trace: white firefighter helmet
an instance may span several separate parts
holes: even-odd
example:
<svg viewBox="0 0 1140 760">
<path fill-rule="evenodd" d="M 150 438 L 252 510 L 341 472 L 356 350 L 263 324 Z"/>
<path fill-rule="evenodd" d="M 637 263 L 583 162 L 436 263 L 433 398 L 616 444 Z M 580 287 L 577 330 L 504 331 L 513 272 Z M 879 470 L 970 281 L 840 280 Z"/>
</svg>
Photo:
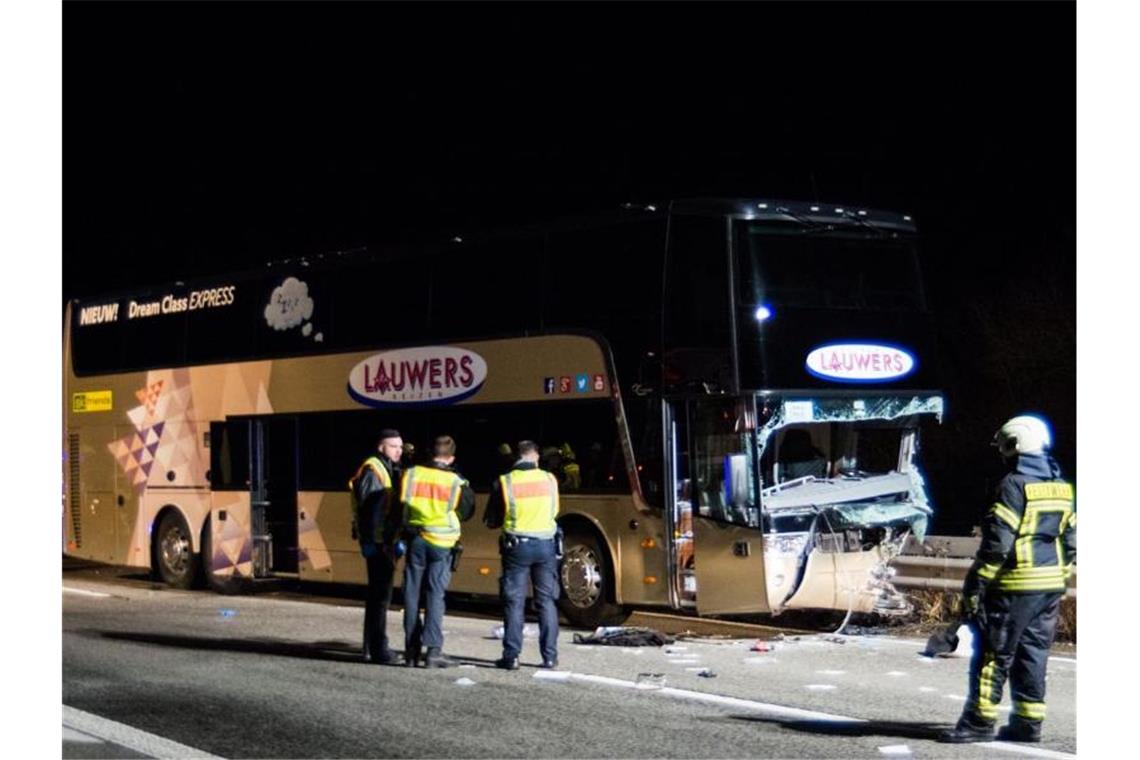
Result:
<svg viewBox="0 0 1140 760">
<path fill-rule="evenodd" d="M 1016 454 L 1041 454 L 1052 446 L 1052 440 L 1048 423 L 1039 417 L 1028 414 L 1011 418 L 1001 426 L 994 436 L 993 443 L 1002 455 L 1007 457 Z"/>
</svg>

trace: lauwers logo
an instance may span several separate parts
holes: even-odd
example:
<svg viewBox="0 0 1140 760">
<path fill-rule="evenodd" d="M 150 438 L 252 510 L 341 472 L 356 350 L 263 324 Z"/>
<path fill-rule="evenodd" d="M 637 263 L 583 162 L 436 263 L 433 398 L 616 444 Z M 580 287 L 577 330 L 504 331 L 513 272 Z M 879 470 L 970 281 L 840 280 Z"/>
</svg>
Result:
<svg viewBox="0 0 1140 760">
<path fill-rule="evenodd" d="M 482 387 L 487 375 L 487 364 L 481 356 L 469 350 L 447 346 L 435 346 L 395 350 L 374 355 L 357 364 L 350 373 L 347 389 L 350 396 L 359 403 L 375 407 L 412 404 L 450 404 L 471 397 Z"/>
<path fill-rule="evenodd" d="M 888 381 L 902 377 L 912 372 L 917 363 L 913 355 L 900 347 L 880 344 L 833 344 L 815 348 L 808 355 L 805 362 L 807 371 L 816 377 L 843 382 L 860 383 Z"/>
</svg>

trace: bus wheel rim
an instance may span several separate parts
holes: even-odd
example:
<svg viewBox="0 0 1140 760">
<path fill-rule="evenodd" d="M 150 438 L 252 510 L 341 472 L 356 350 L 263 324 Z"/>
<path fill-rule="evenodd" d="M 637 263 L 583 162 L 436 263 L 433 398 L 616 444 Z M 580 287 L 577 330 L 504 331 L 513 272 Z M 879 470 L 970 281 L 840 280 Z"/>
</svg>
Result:
<svg viewBox="0 0 1140 760">
<path fill-rule="evenodd" d="M 567 598 L 575 607 L 588 608 L 596 604 L 601 595 L 603 575 L 600 559 L 595 551 L 586 546 L 575 546 L 568 550 L 563 559 L 561 572 L 562 586 Z"/>
<path fill-rule="evenodd" d="M 174 573 L 179 574 L 185 570 L 189 557 L 189 541 L 178 526 L 173 526 L 164 534 L 161 544 L 161 551 L 163 564 Z"/>
</svg>

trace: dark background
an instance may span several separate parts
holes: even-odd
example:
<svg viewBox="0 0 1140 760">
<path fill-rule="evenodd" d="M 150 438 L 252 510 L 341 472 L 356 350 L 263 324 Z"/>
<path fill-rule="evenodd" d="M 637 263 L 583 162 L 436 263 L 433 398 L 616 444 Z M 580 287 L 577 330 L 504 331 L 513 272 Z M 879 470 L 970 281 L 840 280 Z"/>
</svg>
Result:
<svg viewBox="0 0 1140 760">
<path fill-rule="evenodd" d="M 1021 412 L 1041 412 L 1054 422 L 1057 456 L 1068 475 L 1075 476 L 1076 394 L 1076 7 L 1074 3 L 520 4 L 110 4 L 65 2 L 64 7 L 64 299 L 260 264 L 267 260 L 408 240 L 436 240 L 467 229 L 678 197 L 737 196 L 818 200 L 912 213 L 922 234 L 926 283 L 936 319 L 947 415 L 924 440 L 939 533 L 967 532 L 986 506 L 997 458 L 986 444 L 1003 419 Z"/>
</svg>

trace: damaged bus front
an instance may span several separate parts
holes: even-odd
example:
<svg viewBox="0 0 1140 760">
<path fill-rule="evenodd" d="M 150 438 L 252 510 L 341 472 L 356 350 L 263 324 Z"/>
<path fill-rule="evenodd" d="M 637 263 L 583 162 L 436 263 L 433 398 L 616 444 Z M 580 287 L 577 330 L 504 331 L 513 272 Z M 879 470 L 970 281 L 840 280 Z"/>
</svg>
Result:
<svg viewBox="0 0 1140 760">
<path fill-rule="evenodd" d="M 890 564 L 910 534 L 922 539 L 932 512 L 921 467 L 920 442 L 923 427 L 940 422 L 944 404 L 934 376 L 933 342 L 919 274 L 913 222 L 902 215 L 805 204 L 735 202 L 726 208 L 674 206 L 666 288 L 712 288 L 712 266 L 686 266 L 684 249 L 702 227 L 711 241 L 716 233 L 704 220 L 720 211 L 729 308 L 718 314 L 709 297 L 697 300 L 689 317 L 699 330 L 666 313 L 664 363 L 668 521 L 675 540 L 671 560 L 674 605 L 713 614 L 813 609 L 905 614 L 911 605 L 892 585 Z"/>
</svg>

